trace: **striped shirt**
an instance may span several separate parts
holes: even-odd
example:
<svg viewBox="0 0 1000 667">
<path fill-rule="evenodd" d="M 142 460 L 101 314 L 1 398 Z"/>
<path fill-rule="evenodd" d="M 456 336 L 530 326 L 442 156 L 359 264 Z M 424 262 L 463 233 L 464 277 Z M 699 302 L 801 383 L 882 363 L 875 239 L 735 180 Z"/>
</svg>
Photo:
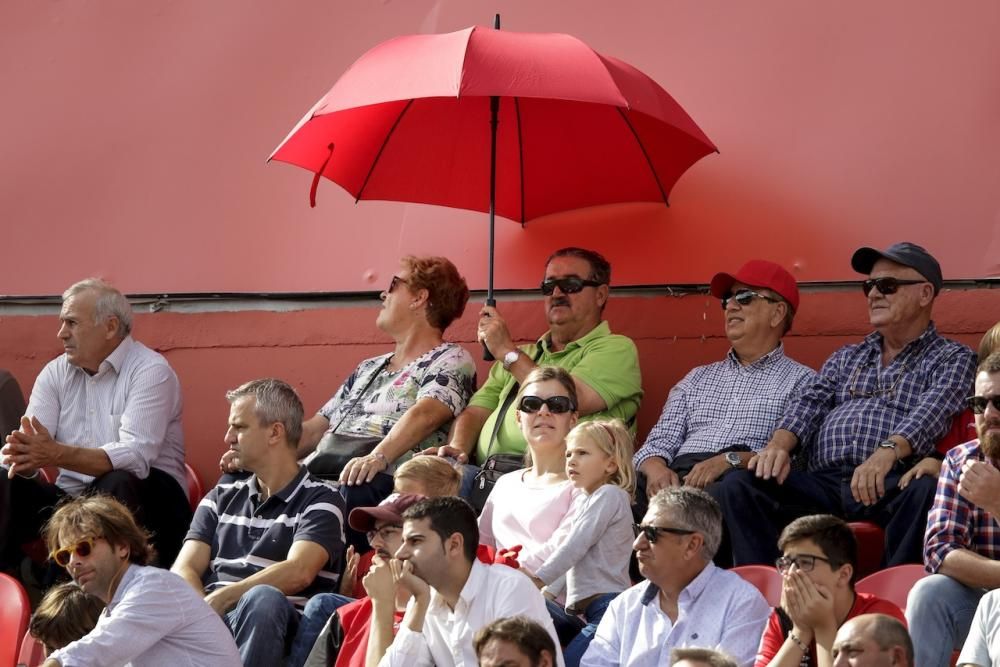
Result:
<svg viewBox="0 0 1000 667">
<path fill-rule="evenodd" d="M 164 471 L 176 480 L 182 489 L 186 489 L 183 436 L 181 423 L 182 403 L 178 379 L 164 357 L 128 336 L 100 365 L 94 376 L 70 363 L 64 354 L 49 362 L 35 381 L 26 414 L 36 417 L 58 442 L 78 447 L 103 449 L 115 470 L 125 470 L 145 480 L 151 467 Z M 61 468 L 56 484 L 71 495 L 84 491 L 94 477 Z"/>
<path fill-rule="evenodd" d="M 916 455 L 923 457 L 933 453 L 936 442 L 948 431 L 953 417 L 962 410 L 964 400 L 974 383 L 975 353 L 965 345 L 940 337 L 932 322 L 919 337 L 912 341 L 884 368 L 882 362 L 882 335 L 875 331 L 858 344 L 842 347 L 829 358 L 812 384 L 791 405 L 777 427 L 793 432 L 805 448 L 811 470 L 860 465 L 872 454 L 878 444 L 892 434 L 906 438 Z"/>
<path fill-rule="evenodd" d="M 323 568 L 308 587 L 288 599 L 300 607 L 315 593 L 336 592 L 344 544 L 343 520 L 344 499 L 332 486 L 311 476 L 303 465 L 299 472 L 288 485 L 262 502 L 260 489 L 255 474 L 230 484 L 219 484 L 199 503 L 186 539 L 206 543 L 211 547 L 209 568 L 203 577 L 206 593 L 234 582 L 243 580 L 267 567 L 286 560 L 293 542 L 303 540 L 315 543 L 327 550 L 329 557 Z"/>
<path fill-rule="evenodd" d="M 661 457 L 668 465 L 679 455 L 694 453 L 712 453 L 735 447 L 757 452 L 768 442 L 791 397 L 800 393 L 816 376 L 813 370 L 784 355 L 783 344 L 751 364 L 742 365 L 732 348 L 724 360 L 693 369 L 671 390 L 659 419 L 634 457 L 636 468 L 650 457 Z"/>
<path fill-rule="evenodd" d="M 929 512 L 925 537 L 924 558 L 927 569 L 933 573 L 938 571 L 947 554 L 956 549 L 967 549 L 993 560 L 1000 559 L 1000 529 L 995 518 L 987 511 L 974 505 L 959 494 L 958 487 L 963 465 L 968 460 L 986 460 L 977 439 L 955 447 L 949 451 L 943 462 L 933 503 Z"/>
</svg>

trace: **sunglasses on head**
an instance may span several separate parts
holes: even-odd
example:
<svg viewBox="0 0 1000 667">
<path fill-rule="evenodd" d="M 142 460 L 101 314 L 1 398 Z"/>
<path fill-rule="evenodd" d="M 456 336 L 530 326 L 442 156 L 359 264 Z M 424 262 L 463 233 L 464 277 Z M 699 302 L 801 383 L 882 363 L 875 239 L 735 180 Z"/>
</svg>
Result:
<svg viewBox="0 0 1000 667">
<path fill-rule="evenodd" d="M 655 544 L 658 538 L 661 533 L 667 533 L 681 536 L 694 534 L 696 531 L 684 529 L 646 525 L 633 524 L 634 532 L 637 535 L 642 534 L 650 544 Z"/>
<path fill-rule="evenodd" d="M 60 566 L 64 568 L 68 567 L 74 552 L 78 557 L 83 558 L 89 556 L 93 549 L 96 538 L 90 538 L 88 537 L 71 546 L 61 548 L 54 551 L 50 554 L 50 558 Z"/>
<path fill-rule="evenodd" d="M 554 396 L 544 399 L 540 397 L 531 395 L 526 395 L 521 398 L 518 408 L 521 411 L 527 413 L 535 413 L 539 411 L 543 405 L 548 407 L 549 412 L 556 414 L 562 414 L 576 410 L 576 406 L 570 398 L 566 396 Z"/>
<path fill-rule="evenodd" d="M 544 280 L 541 284 L 541 292 L 546 296 L 552 295 L 557 286 L 564 294 L 574 294 L 580 292 L 585 287 L 596 287 L 601 285 L 602 283 L 593 280 L 571 277 L 562 278 L 551 278 Z"/>
<path fill-rule="evenodd" d="M 995 410 L 1000 411 L 1000 394 L 989 397 L 985 396 L 972 396 L 966 399 L 966 402 L 969 408 L 976 414 L 982 414 L 986 412 L 987 405 L 991 404 Z"/>
<path fill-rule="evenodd" d="M 726 310 L 731 300 L 735 300 L 740 306 L 747 306 L 756 298 L 768 301 L 772 303 L 778 303 L 779 299 L 751 290 L 741 290 L 734 294 L 730 293 L 722 297 L 721 302 L 722 309 Z"/>
<path fill-rule="evenodd" d="M 926 283 L 926 280 L 901 279 L 890 277 L 880 277 L 882 278 L 869 279 L 862 282 L 862 290 L 867 297 L 873 288 L 877 288 L 880 294 L 885 295 L 890 295 L 896 293 L 900 286 Z"/>
</svg>

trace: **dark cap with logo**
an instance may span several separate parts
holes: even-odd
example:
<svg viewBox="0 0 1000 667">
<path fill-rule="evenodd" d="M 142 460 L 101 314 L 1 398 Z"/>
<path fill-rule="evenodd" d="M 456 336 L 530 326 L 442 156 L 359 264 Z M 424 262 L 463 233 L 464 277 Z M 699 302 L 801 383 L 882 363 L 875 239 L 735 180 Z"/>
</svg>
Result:
<svg viewBox="0 0 1000 667">
<path fill-rule="evenodd" d="M 886 259 L 898 264 L 912 268 L 922 275 L 927 281 L 933 285 L 935 294 L 939 293 L 943 283 L 942 274 L 938 261 L 921 246 L 908 242 L 901 242 L 892 245 L 884 250 L 867 247 L 859 248 L 853 255 L 851 261 L 852 268 L 859 273 L 866 275 L 870 274 L 875 263 L 880 259 Z"/>
</svg>

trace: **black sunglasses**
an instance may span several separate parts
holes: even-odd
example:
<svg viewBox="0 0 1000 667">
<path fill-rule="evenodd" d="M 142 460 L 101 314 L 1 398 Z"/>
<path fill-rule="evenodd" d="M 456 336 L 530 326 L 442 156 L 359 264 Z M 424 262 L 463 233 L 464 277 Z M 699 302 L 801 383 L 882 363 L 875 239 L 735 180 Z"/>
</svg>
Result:
<svg viewBox="0 0 1000 667">
<path fill-rule="evenodd" d="M 566 294 L 574 294 L 580 292 L 585 287 L 596 287 L 601 285 L 602 283 L 592 280 L 575 277 L 568 277 L 564 278 L 551 278 L 544 280 L 541 284 L 541 290 L 544 296 L 548 296 L 553 294 L 556 287 Z"/>
<path fill-rule="evenodd" d="M 535 413 L 539 411 L 543 405 L 548 407 L 549 411 L 554 414 L 561 414 L 576 410 L 576 406 L 570 398 L 566 396 L 554 396 L 544 399 L 540 397 L 531 395 L 526 395 L 521 398 L 518 408 L 521 412 L 530 413 Z"/>
<path fill-rule="evenodd" d="M 775 304 L 781 300 L 752 290 L 741 290 L 735 294 L 727 294 L 721 298 L 721 306 L 723 310 L 726 310 L 730 300 L 735 300 L 741 306 L 747 306 L 756 298 L 768 301 Z"/>
<path fill-rule="evenodd" d="M 401 284 L 409 285 L 408 281 L 404 279 L 394 275 L 391 280 L 389 288 L 386 291 L 387 294 L 392 293 L 397 286 Z"/>
<path fill-rule="evenodd" d="M 878 278 L 865 280 L 861 284 L 865 296 L 868 296 L 873 288 L 877 288 L 882 295 L 890 295 L 896 293 L 900 286 L 926 283 L 926 280 L 899 279 L 891 277 L 882 277 Z"/>
<path fill-rule="evenodd" d="M 681 536 L 694 534 L 697 531 L 676 528 L 655 526 L 647 525 L 633 524 L 634 531 L 637 536 L 641 533 L 650 544 L 655 544 L 658 538 L 661 533 L 667 533 Z"/>
<path fill-rule="evenodd" d="M 820 560 L 832 565 L 832 560 L 821 556 L 803 554 L 801 555 L 787 557 L 783 556 L 778 558 L 775 562 L 776 569 L 782 574 L 787 574 L 793 564 L 796 566 L 799 571 L 806 572 L 812 571 L 815 567 L 816 560 Z"/>
<path fill-rule="evenodd" d="M 1000 394 L 991 397 L 983 396 L 972 396 L 967 398 L 966 402 L 969 408 L 976 414 L 981 414 L 985 413 L 988 404 L 991 404 L 995 410 L 1000 411 Z"/>
</svg>

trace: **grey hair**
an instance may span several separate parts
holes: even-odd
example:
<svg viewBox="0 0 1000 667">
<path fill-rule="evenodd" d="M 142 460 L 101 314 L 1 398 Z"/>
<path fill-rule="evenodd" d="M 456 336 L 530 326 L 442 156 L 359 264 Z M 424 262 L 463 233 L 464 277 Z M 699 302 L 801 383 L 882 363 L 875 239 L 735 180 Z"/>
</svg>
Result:
<svg viewBox="0 0 1000 667">
<path fill-rule="evenodd" d="M 96 294 L 94 313 L 95 323 L 99 324 L 106 321 L 113 316 L 117 318 L 118 322 L 117 335 L 122 338 L 130 334 L 132 326 L 132 310 L 128 300 L 124 295 L 109 283 L 102 279 L 93 277 L 79 281 L 68 288 L 62 295 L 63 302 L 85 291 L 92 291 Z"/>
<path fill-rule="evenodd" d="M 720 506 L 707 492 L 687 486 L 663 488 L 650 499 L 650 508 L 667 514 L 678 524 L 678 528 L 697 532 L 703 535 L 702 557 L 707 561 L 712 561 L 720 545 L 722 529 L 722 514 Z"/>
<path fill-rule="evenodd" d="M 287 442 L 293 449 L 297 447 L 302 435 L 302 425 L 304 414 L 303 404 L 294 389 L 283 381 L 271 377 L 248 382 L 226 393 L 227 400 L 231 403 L 245 397 L 253 397 L 255 401 L 254 413 L 260 425 L 264 426 L 274 423 L 280 423 L 284 426 Z"/>
</svg>

